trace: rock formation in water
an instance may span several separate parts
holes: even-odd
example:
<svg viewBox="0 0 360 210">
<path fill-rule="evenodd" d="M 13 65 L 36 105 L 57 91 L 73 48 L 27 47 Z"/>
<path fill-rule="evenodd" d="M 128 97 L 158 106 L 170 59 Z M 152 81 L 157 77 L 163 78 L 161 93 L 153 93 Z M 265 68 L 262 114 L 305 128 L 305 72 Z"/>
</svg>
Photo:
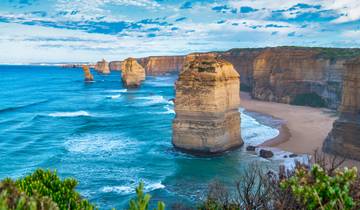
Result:
<svg viewBox="0 0 360 210">
<path fill-rule="evenodd" d="M 122 62 L 121 68 L 122 72 L 122 78 L 123 84 L 127 87 L 136 87 L 140 86 L 141 83 L 144 79 L 145 81 L 145 71 L 143 67 L 138 63 L 136 59 L 132 58 L 128 58 Z"/>
<path fill-rule="evenodd" d="M 157 75 L 169 73 L 178 73 L 183 67 L 185 57 L 183 56 L 152 56 L 150 57 L 142 58 L 138 59 L 139 64 L 140 64 L 145 68 L 146 72 L 146 74 L 151 75 Z"/>
<path fill-rule="evenodd" d="M 240 114 L 238 110 L 240 105 L 239 86 L 240 84 L 239 75 L 234 69 L 231 63 L 217 58 L 211 57 L 188 57 L 185 65 L 176 83 L 176 92 L 175 107 L 176 117 L 173 122 L 173 143 L 175 147 L 182 150 L 202 154 L 200 153 L 210 154 L 223 152 L 227 150 L 241 146 L 243 143 L 241 136 L 240 125 Z"/>
<path fill-rule="evenodd" d="M 103 59 L 102 61 L 97 62 L 94 68 L 95 68 L 95 70 L 102 74 L 110 74 L 109 63 Z"/>
<path fill-rule="evenodd" d="M 84 72 L 85 80 L 86 82 L 90 82 L 94 81 L 94 78 L 90 71 L 89 66 L 85 65 L 82 66 Z"/>
<path fill-rule="evenodd" d="M 350 158 L 360 160 L 360 56 L 359 58 L 349 61 L 345 64 L 346 70 L 344 75 L 343 90 L 342 101 L 341 105 L 339 109 L 340 115 L 339 119 L 334 122 L 332 131 L 329 134 L 327 138 L 324 143 L 323 148 L 324 151 Z"/>
</svg>

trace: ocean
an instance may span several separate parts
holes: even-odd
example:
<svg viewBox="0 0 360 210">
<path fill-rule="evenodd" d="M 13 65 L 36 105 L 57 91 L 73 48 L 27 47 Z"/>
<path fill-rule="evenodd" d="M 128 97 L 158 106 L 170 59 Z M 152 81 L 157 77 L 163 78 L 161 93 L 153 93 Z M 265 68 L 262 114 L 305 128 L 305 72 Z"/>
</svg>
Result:
<svg viewBox="0 0 360 210">
<path fill-rule="evenodd" d="M 252 163 L 259 162 L 262 166 L 273 169 L 284 163 L 283 158 L 264 159 L 253 153 L 244 150 L 246 145 L 255 145 L 277 136 L 280 131 L 261 123 L 239 106 L 242 119 L 241 125 L 242 133 L 245 144 L 242 148 L 214 157 L 197 157 L 182 153 L 174 149 L 171 143 L 172 129 L 172 121 L 175 116 L 173 108 L 174 86 L 177 75 L 149 76 L 139 89 L 127 89 L 122 85 L 119 71 L 106 76 L 94 73 L 95 83 L 84 83 L 82 69 L 66 69 L 58 67 L 34 66 L 0 66 L 0 178 L 10 177 L 17 178 L 30 173 L 39 167 L 54 170 L 62 177 L 75 177 L 79 182 L 78 189 L 81 194 L 102 209 L 116 208 L 121 209 L 126 208 L 130 199 L 134 197 L 135 189 L 140 180 L 144 182 L 146 191 L 152 194 L 154 201 L 163 200 L 170 206 L 175 203 L 194 204 L 203 198 L 209 183 L 215 179 L 222 181 L 227 184 L 232 185 L 243 171 Z M 277 157 L 281 156 L 281 151 Z"/>
</svg>

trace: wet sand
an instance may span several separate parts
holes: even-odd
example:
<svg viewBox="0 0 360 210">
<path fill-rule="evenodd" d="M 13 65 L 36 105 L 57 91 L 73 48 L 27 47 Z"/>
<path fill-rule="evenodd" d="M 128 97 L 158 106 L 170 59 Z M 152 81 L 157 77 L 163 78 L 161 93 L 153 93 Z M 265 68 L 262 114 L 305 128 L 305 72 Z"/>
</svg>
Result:
<svg viewBox="0 0 360 210">
<path fill-rule="evenodd" d="M 270 102 L 265 102 L 251 99 L 248 93 L 241 92 L 241 106 L 247 110 L 266 114 L 283 120 L 283 124 L 279 128 L 280 132 L 279 136 L 264 143 L 263 146 L 271 146 L 279 148 L 283 150 L 299 154 L 313 154 L 316 149 L 321 150 L 322 145 L 324 140 L 328 134 L 336 117 L 335 111 L 323 108 L 315 108 Z"/>
</svg>

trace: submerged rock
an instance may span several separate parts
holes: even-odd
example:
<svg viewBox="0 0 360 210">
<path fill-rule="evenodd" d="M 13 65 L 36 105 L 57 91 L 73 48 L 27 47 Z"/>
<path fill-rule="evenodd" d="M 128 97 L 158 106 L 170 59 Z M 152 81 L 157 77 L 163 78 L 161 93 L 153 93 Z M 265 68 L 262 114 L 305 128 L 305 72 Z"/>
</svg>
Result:
<svg viewBox="0 0 360 210">
<path fill-rule="evenodd" d="M 343 89 L 343 93 L 341 105 L 339 109 L 340 113 L 340 117 L 334 122 L 332 131 L 330 132 L 323 145 L 323 151 L 343 156 L 349 158 L 360 160 L 360 56 L 359 58 L 349 61 L 345 64 L 346 70 L 344 74 Z"/>
<path fill-rule="evenodd" d="M 263 158 L 270 158 L 274 156 L 273 152 L 269 150 L 261 149 L 259 153 L 259 156 Z"/>
<path fill-rule="evenodd" d="M 180 74 L 176 84 L 176 94 L 175 107 L 176 117 L 173 122 L 173 145 L 182 150 L 197 153 L 211 154 L 223 152 L 227 150 L 241 146 L 243 142 L 240 129 L 240 114 L 238 110 L 240 103 L 239 88 L 240 84 L 239 75 L 229 62 L 213 57 L 192 57 L 187 59 L 184 67 Z"/>
<path fill-rule="evenodd" d="M 95 70 L 102 74 L 110 74 L 110 72 L 109 63 L 103 59 L 102 61 L 97 62 L 94 68 L 95 68 Z"/>
<path fill-rule="evenodd" d="M 140 86 L 141 82 L 145 80 L 145 71 L 143 67 L 138 63 L 136 59 L 132 58 L 127 58 L 129 59 L 124 60 L 121 65 L 122 73 L 122 80 L 125 86 L 128 87 L 136 87 Z"/>
<path fill-rule="evenodd" d="M 94 81 L 94 78 L 90 71 L 89 66 L 85 65 L 82 66 L 85 76 L 85 81 L 88 82 Z"/>
</svg>

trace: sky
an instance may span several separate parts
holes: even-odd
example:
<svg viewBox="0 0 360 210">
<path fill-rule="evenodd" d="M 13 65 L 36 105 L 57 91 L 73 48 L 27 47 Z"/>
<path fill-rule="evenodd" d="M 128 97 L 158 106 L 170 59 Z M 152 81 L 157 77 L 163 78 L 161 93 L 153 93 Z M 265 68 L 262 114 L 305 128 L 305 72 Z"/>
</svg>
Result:
<svg viewBox="0 0 360 210">
<path fill-rule="evenodd" d="M 226 50 L 233 48 L 281 46 L 286 45 L 332 47 L 360 47 L 360 0 L 30 0 L 29 0 L 0 0 L 0 63 L 80 62 L 94 62 L 103 58 L 110 60 L 121 60 L 127 57 L 142 57 L 152 55 L 180 55 L 192 52 L 200 52 Z"/>
</svg>

